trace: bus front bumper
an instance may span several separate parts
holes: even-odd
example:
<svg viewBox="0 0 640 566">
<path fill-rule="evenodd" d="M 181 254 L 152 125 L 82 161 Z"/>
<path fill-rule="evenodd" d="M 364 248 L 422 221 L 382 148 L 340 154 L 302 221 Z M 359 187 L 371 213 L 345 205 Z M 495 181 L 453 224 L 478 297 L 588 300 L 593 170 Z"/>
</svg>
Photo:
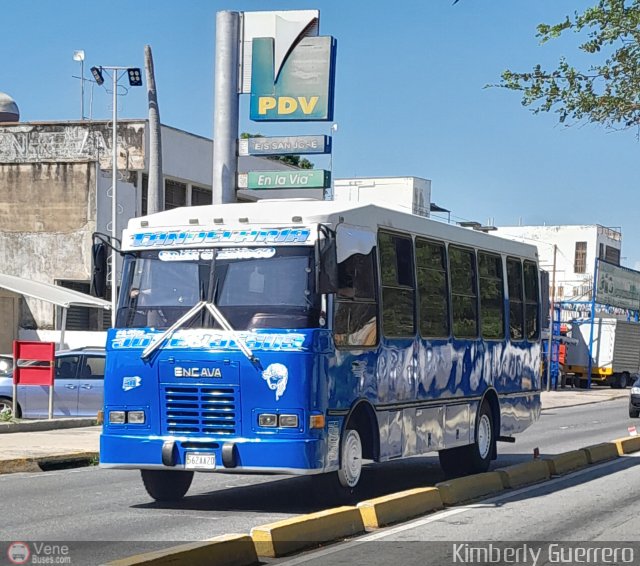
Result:
<svg viewBox="0 0 640 566">
<path fill-rule="evenodd" d="M 107 468 L 134 469 L 155 469 L 178 470 L 193 469 L 197 471 L 244 473 L 265 473 L 295 475 L 304 475 L 320 473 L 337 469 L 325 466 L 325 441 L 321 439 L 233 439 L 225 440 L 219 439 L 175 437 L 143 437 L 135 435 L 118 435 L 102 434 L 100 441 L 100 466 Z M 187 454 L 214 456 L 214 465 L 190 468 L 187 463 Z"/>
</svg>

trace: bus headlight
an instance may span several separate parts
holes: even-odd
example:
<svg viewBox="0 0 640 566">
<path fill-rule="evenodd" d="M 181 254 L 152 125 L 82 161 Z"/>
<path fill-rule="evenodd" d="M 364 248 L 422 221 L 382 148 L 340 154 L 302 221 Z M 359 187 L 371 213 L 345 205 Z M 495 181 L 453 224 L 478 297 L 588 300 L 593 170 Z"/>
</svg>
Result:
<svg viewBox="0 0 640 566">
<path fill-rule="evenodd" d="M 145 415 L 144 411 L 129 411 L 127 414 L 127 422 L 130 424 L 145 424 Z"/>
<path fill-rule="evenodd" d="M 277 427 L 278 419 L 277 414 L 258 414 L 258 422 L 259 426 L 264 427 L 270 427 L 272 428 Z"/>
<path fill-rule="evenodd" d="M 125 411 L 110 411 L 109 414 L 109 423 L 112 424 L 124 424 L 126 421 L 126 415 Z"/>
<path fill-rule="evenodd" d="M 285 428 L 298 428 L 298 416 L 294 414 L 280 414 L 279 417 L 279 426 Z"/>
</svg>

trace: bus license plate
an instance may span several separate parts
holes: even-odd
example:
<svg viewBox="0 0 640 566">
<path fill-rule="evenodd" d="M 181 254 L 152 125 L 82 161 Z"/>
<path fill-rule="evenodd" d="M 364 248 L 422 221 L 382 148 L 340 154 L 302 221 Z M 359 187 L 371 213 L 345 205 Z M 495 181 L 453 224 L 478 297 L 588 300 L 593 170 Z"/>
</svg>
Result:
<svg viewBox="0 0 640 566">
<path fill-rule="evenodd" d="M 211 470 L 216 468 L 216 463 L 215 454 L 208 453 L 186 452 L 186 459 L 185 468 L 190 469 L 207 469 Z"/>
</svg>

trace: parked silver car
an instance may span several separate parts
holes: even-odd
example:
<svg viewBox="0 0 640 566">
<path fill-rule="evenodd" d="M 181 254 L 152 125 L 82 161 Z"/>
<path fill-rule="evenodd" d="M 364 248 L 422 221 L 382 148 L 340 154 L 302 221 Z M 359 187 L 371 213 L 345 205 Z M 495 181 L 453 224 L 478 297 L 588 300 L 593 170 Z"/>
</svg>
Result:
<svg viewBox="0 0 640 566">
<path fill-rule="evenodd" d="M 103 408 L 104 387 L 105 350 L 100 348 L 84 348 L 71 350 L 56 352 L 54 390 L 54 416 L 60 417 L 69 416 L 94 416 Z M 17 417 L 28 418 L 48 418 L 49 390 L 48 386 L 18 386 L 18 405 Z M 0 410 L 11 409 L 13 392 L 12 371 L 7 374 L 0 374 Z"/>
</svg>

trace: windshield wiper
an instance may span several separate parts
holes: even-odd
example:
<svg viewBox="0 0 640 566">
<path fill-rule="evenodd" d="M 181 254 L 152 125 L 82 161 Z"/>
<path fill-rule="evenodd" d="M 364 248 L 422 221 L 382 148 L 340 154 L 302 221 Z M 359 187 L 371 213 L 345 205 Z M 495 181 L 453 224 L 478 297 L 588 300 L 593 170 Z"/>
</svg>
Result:
<svg viewBox="0 0 640 566">
<path fill-rule="evenodd" d="M 263 371 L 263 368 L 259 360 L 248 347 L 244 341 L 239 335 L 237 331 L 233 328 L 218 308 L 212 303 L 208 301 L 205 306 L 219 325 L 225 330 L 231 333 L 236 343 L 242 352 L 259 371 Z"/>
<path fill-rule="evenodd" d="M 156 340 L 146 347 L 141 356 L 141 359 L 146 360 L 165 340 L 184 324 L 188 321 L 205 307 L 207 301 L 200 301 L 192 308 L 160 335 Z"/>
<path fill-rule="evenodd" d="M 158 349 L 163 342 L 184 324 L 205 308 L 209 311 L 218 324 L 225 330 L 232 334 L 234 340 L 242 352 L 254 366 L 258 371 L 264 371 L 259 360 L 248 347 L 245 342 L 227 320 L 217 307 L 211 303 L 206 301 L 199 301 L 195 306 L 186 313 L 164 332 L 142 352 L 141 359 L 146 360 L 152 353 Z"/>
</svg>

